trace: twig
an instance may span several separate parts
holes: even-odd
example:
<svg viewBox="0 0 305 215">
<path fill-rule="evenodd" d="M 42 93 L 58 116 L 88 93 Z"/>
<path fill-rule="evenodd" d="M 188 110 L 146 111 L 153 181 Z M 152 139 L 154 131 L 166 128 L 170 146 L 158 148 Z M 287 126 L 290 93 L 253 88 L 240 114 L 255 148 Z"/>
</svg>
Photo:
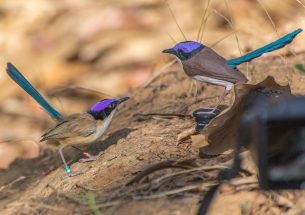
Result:
<svg viewBox="0 0 305 215">
<path fill-rule="evenodd" d="M 113 201 L 105 203 L 97 204 L 96 205 L 97 209 L 100 209 L 108 207 L 115 206 L 121 203 L 121 201 L 119 200 L 117 201 Z M 83 212 L 87 212 L 92 211 L 92 210 L 88 208 L 89 209 L 85 209 L 81 211 Z"/>
<path fill-rule="evenodd" d="M 42 208 L 44 208 L 55 211 L 67 211 L 67 209 L 63 207 L 61 207 L 49 205 L 42 203 L 33 202 L 29 202 L 28 204 L 34 206 Z"/>
<path fill-rule="evenodd" d="M 168 8 L 174 21 L 176 24 L 180 32 L 185 40 L 186 42 L 187 40 L 187 39 L 183 31 L 182 30 L 181 26 L 179 25 L 177 20 L 172 9 L 171 8 L 168 2 L 166 1 L 168 0 L 164 0 L 164 3 Z"/>
<path fill-rule="evenodd" d="M 203 34 L 207 18 L 206 17 L 207 11 L 209 7 L 210 3 L 210 0 L 208 0 L 207 5 L 206 3 L 206 8 L 205 8 L 203 16 L 200 23 L 199 29 L 198 31 L 196 40 L 199 42 L 203 41 L 202 40 L 201 31 L 203 36 Z"/>
<path fill-rule="evenodd" d="M 174 46 L 177 42 L 171 34 L 167 31 L 166 32 L 166 33 L 173 42 Z"/>
<path fill-rule="evenodd" d="M 102 208 L 114 206 L 119 204 L 120 203 L 122 202 L 120 201 L 114 201 L 110 202 L 101 204 L 97 204 L 97 206 L 100 210 Z"/>
<path fill-rule="evenodd" d="M 39 203 L 31 201 L 22 202 L 24 201 L 20 202 L 15 202 L 10 204 L 10 207 L 12 207 L 16 208 L 22 206 L 20 207 L 24 207 L 26 205 L 30 205 L 33 207 L 29 208 L 33 211 L 35 210 L 34 208 L 35 206 L 44 208 L 56 211 L 68 211 L 64 208 L 55 206 L 48 205 L 43 203 Z"/>
<path fill-rule="evenodd" d="M 74 185 L 78 188 L 80 188 L 86 191 L 96 191 L 96 189 L 90 188 L 89 187 L 78 184 Z"/>
<path fill-rule="evenodd" d="M 136 182 L 138 182 L 143 178 L 147 176 L 152 173 L 162 169 L 171 168 L 179 168 L 186 169 L 190 168 L 190 164 L 196 159 L 188 159 L 190 160 L 180 161 L 181 162 L 173 161 L 167 161 L 159 163 L 150 167 L 149 167 L 141 172 L 136 176 L 126 183 L 126 186 L 130 185 Z"/>
<path fill-rule="evenodd" d="M 106 201 L 100 206 L 106 207 L 113 206 L 119 204 L 124 199 L 131 198 L 136 200 L 140 200 L 149 199 L 159 198 L 171 195 L 185 195 L 181 193 L 187 192 L 207 190 L 209 186 L 215 184 L 216 182 L 209 183 L 204 182 L 204 183 L 188 185 L 186 184 L 182 188 L 183 184 L 179 183 L 178 188 L 176 183 L 172 182 L 172 178 L 176 181 L 182 179 L 183 181 L 188 183 L 199 177 L 203 170 L 212 170 L 228 168 L 225 166 L 218 165 L 212 166 L 207 166 L 193 167 L 193 168 L 161 176 L 148 182 L 135 184 L 134 183 L 139 181 L 146 176 L 156 171 L 167 167 L 168 166 L 173 167 L 170 165 L 178 164 L 185 168 L 187 164 L 188 165 L 193 163 L 195 159 L 190 159 L 185 161 L 177 162 L 173 163 L 173 161 L 160 163 L 148 168 L 132 179 L 124 186 L 104 194 L 101 202 Z M 202 181 L 205 180 L 201 176 Z M 128 186 L 133 184 L 135 186 Z M 99 205 L 97 202 L 97 208 Z"/>
<path fill-rule="evenodd" d="M 73 202 L 84 205 L 88 205 L 86 204 L 82 201 L 80 200 L 67 195 L 68 194 L 66 194 L 62 192 L 59 192 L 56 188 L 55 189 L 52 185 L 48 184 L 46 185 L 47 189 L 48 187 L 52 189 L 57 195 L 62 196 L 67 199 Z"/>
<path fill-rule="evenodd" d="M 162 77 L 162 75 L 173 73 L 177 73 L 175 71 L 171 71 L 164 73 L 163 72 L 176 63 L 177 63 L 177 60 L 175 59 L 171 61 L 165 65 L 160 69 L 152 73 L 154 74 L 145 82 L 141 88 L 145 88 L 153 82 L 158 78 Z"/>
<path fill-rule="evenodd" d="M 303 4 L 300 0 L 296 0 L 300 5 L 301 3 L 301 6 L 305 8 L 304 2 Z"/>
<path fill-rule="evenodd" d="M 134 116 L 154 116 L 169 117 L 173 117 L 188 118 L 192 118 L 192 116 L 188 114 L 171 113 L 135 113 Z"/>
<path fill-rule="evenodd" d="M 88 88 L 75 85 L 71 85 L 73 86 L 61 87 L 59 87 L 55 89 L 51 90 L 48 91 L 47 95 L 50 96 L 55 96 L 66 91 L 68 92 L 81 91 L 86 91 L 92 94 L 98 95 L 102 95 L 108 97 L 114 97 L 114 96 L 107 93 L 106 93 L 96 90 Z"/>
<path fill-rule="evenodd" d="M 137 200 L 151 199 L 164 197 L 170 195 L 172 195 L 180 193 L 187 191 L 198 190 L 202 191 L 206 191 L 209 187 L 215 185 L 212 183 L 208 184 L 208 186 L 205 182 L 205 184 L 194 185 L 190 185 L 185 187 L 180 188 L 167 191 L 156 194 L 151 195 L 147 196 L 133 196 L 134 199 Z"/>
<path fill-rule="evenodd" d="M 228 34 L 215 42 L 209 46 L 211 48 L 215 46 L 219 43 L 221 42 L 233 34 L 235 34 L 239 31 L 238 30 L 234 30 L 236 31 L 233 31 Z"/>
<path fill-rule="evenodd" d="M 209 170 L 224 169 L 229 168 L 226 166 L 214 165 L 216 166 L 203 166 L 199 167 L 186 170 L 184 170 L 177 172 L 168 174 L 160 177 L 152 181 L 151 183 L 157 183 L 161 181 L 166 178 L 175 176 L 187 173 L 191 173 L 192 172 L 205 170 L 205 171 Z"/>
<path fill-rule="evenodd" d="M 20 181 L 25 179 L 27 177 L 23 176 L 21 176 L 11 182 L 0 187 L 0 191 L 1 191 L 6 187 L 10 186 Z"/>
</svg>

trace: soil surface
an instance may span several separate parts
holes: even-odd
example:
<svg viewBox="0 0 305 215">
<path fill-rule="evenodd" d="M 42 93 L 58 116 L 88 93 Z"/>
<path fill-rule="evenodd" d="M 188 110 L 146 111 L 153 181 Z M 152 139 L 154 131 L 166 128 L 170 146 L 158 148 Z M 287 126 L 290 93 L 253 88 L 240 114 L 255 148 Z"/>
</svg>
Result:
<svg viewBox="0 0 305 215">
<path fill-rule="evenodd" d="M 200 200 L 210 186 L 215 182 L 215 178 L 220 169 L 226 168 L 232 157 L 230 153 L 204 159 L 198 158 L 198 149 L 192 146 L 190 139 L 177 145 L 178 134 L 186 130 L 192 128 L 195 124 L 191 115 L 193 111 L 200 107 L 213 106 L 223 91 L 222 87 L 217 87 L 192 81 L 185 76 L 178 64 L 160 75 L 147 85 L 139 88 L 130 93 L 131 99 L 123 105 L 120 109 L 107 133 L 96 143 L 89 146 L 89 151 L 95 154 L 103 150 L 104 154 L 96 161 L 84 164 L 77 161 L 83 156 L 74 149 L 66 149 L 65 154 L 70 159 L 72 170 L 84 170 L 84 174 L 63 180 L 59 178 L 65 174 L 58 152 L 47 148 L 39 158 L 32 160 L 19 160 L 13 163 L 8 170 L 2 170 L 0 176 L 0 206 L 1 214 L 133 214 L 154 214 L 196 214 Z M 247 174 L 243 173 L 231 182 L 222 186 L 212 206 L 211 214 L 297 214 L 305 210 L 305 193 L 299 191 L 265 192 L 258 190 L 255 174 L 249 170 Z M 239 68 L 252 80 L 261 81 L 268 75 L 274 76 L 278 83 L 284 84 L 288 81 L 294 94 L 301 95 L 305 93 L 305 75 L 296 69 L 293 65 L 304 61 L 305 54 L 300 53 L 296 56 L 289 56 L 261 58 Z M 47 126 L 43 123 L 38 124 L 41 128 L 41 134 L 45 127 L 52 126 L 50 121 Z M 157 164 L 156 171 L 146 169 Z M 224 105 L 228 104 L 230 98 L 226 98 Z M 140 176 L 136 181 L 135 176 Z"/>
</svg>

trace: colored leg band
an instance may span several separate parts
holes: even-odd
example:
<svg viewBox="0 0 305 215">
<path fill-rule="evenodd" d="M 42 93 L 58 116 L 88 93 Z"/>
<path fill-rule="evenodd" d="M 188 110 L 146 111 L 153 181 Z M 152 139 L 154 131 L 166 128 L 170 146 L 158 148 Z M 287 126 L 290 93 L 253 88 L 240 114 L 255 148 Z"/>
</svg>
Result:
<svg viewBox="0 0 305 215">
<path fill-rule="evenodd" d="M 71 168 L 67 165 L 66 167 L 65 165 L 65 169 L 67 173 L 70 173 L 71 172 Z"/>
</svg>

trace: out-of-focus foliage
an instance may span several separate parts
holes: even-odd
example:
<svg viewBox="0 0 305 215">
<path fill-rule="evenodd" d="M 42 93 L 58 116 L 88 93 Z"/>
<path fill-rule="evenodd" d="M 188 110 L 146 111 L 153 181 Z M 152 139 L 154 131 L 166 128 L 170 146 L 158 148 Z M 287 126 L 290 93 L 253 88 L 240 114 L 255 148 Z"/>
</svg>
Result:
<svg viewBox="0 0 305 215">
<path fill-rule="evenodd" d="M 0 6 L 0 67 L 2 72 L 0 76 L 0 111 L 4 114 L 0 116 L 3 126 L 3 136 L 27 135 L 33 133 L 38 124 L 29 123 L 32 126 L 23 126 L 28 122 L 26 117 L 31 117 L 32 121 L 47 117 L 7 76 L 4 71 L 6 62 L 13 62 L 42 92 L 61 86 L 77 85 L 106 92 L 111 95 L 115 95 L 127 93 L 128 89 L 139 86 L 150 76 L 152 72 L 159 69 L 169 60 L 167 55 L 161 53 L 162 49 L 170 47 L 174 44 L 168 33 L 177 41 L 184 40 L 167 5 L 164 0 L 139 0 L 129 1 L 125 0 L 105 1 L 89 0 L 85 1 L 63 0 L 34 0 L 20 1 L 2 0 Z M 212 0 L 206 12 L 206 24 L 202 24 L 204 30 L 202 41 L 226 57 L 236 57 L 243 53 L 261 46 L 299 27 L 305 27 L 305 7 L 297 0 Z M 196 40 L 203 15 L 208 2 L 207 0 L 168 0 L 171 9 L 188 40 Z M 71 100 L 57 99 L 51 99 L 52 103 L 64 113 L 70 113 L 83 110 L 92 104 L 92 101 L 85 101 L 81 97 L 74 96 Z M 279 51 L 284 54 L 288 51 L 298 52 L 304 49 L 304 37 L 302 33 L 289 47 Z M 16 98 L 17 94 L 22 95 L 26 102 Z M 6 123 L 11 123 L 15 130 L 9 129 Z M 13 114 L 14 118 L 3 116 L 8 113 Z M 238 37 L 239 47 L 234 33 L 234 29 Z M 231 25 L 227 20 L 233 20 Z M 218 42 L 225 37 L 224 41 Z M 18 129 L 22 125 L 23 129 Z M 268 16 L 272 18 L 271 22 Z"/>
<path fill-rule="evenodd" d="M 33 78 L 45 80 L 44 84 L 48 86 L 71 83 L 71 81 L 117 93 L 124 92 L 130 87 L 138 86 L 149 74 L 155 65 L 161 66 L 165 61 L 165 57 L 159 52 L 164 48 L 171 46 L 173 42 L 167 34 L 169 34 L 178 41 L 183 39 L 164 0 L 107 1 L 39 0 L 18 1 L 2 0 L 0 6 L 0 35 L 1 67 L 5 66 L 5 61 L 11 61 L 20 65 L 26 74 L 31 74 Z M 304 22 L 305 8 L 296 0 L 216 0 L 211 2 L 206 14 L 208 18 L 204 29 L 203 42 L 210 45 L 232 32 L 232 27 L 224 18 L 232 19 L 234 28 L 239 38 L 240 47 L 242 52 L 258 47 L 295 28 L 305 26 Z M 188 39 L 195 40 L 208 0 L 167 0 Z M 239 52 L 234 35 L 232 35 L 214 48 L 226 56 L 238 56 Z M 302 50 L 302 36 L 291 46 L 295 50 Z M 273 23 L 268 18 L 265 10 L 268 11 Z M 273 29 L 273 24 L 277 30 Z"/>
</svg>

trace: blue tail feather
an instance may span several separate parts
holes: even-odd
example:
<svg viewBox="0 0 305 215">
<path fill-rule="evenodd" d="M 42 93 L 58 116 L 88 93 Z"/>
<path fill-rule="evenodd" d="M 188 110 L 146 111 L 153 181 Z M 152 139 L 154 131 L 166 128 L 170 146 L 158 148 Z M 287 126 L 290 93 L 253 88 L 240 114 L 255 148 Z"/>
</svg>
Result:
<svg viewBox="0 0 305 215">
<path fill-rule="evenodd" d="M 64 117 L 43 98 L 43 97 L 29 82 L 11 63 L 7 63 L 7 68 L 6 70 L 9 76 L 24 90 L 43 107 L 52 118 L 58 121 L 61 121 L 63 118 Z"/>
<path fill-rule="evenodd" d="M 242 63 L 251 61 L 251 60 L 256 58 L 260 56 L 265 53 L 274 51 L 283 47 L 292 42 L 293 39 L 301 32 L 302 32 L 302 29 L 298 29 L 288 34 L 269 44 L 253 51 L 243 56 L 229 60 L 227 60 L 227 64 L 232 68 L 235 69 L 238 65 Z"/>
</svg>

